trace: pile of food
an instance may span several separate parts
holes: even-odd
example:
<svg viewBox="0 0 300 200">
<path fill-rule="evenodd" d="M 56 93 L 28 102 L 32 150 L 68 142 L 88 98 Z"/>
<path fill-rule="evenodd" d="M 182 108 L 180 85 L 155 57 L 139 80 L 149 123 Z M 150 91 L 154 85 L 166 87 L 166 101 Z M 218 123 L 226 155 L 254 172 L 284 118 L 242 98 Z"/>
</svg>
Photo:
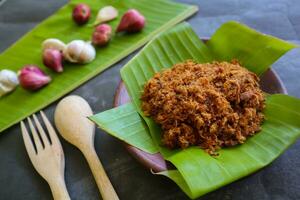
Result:
<svg viewBox="0 0 300 200">
<path fill-rule="evenodd" d="M 186 148 L 190 146 L 199 146 L 211 154 L 215 154 L 217 149 L 227 146 L 233 146 L 244 142 L 248 137 L 253 135 L 260 130 L 260 126 L 264 120 L 264 116 L 262 112 L 265 106 L 265 99 L 264 94 L 259 86 L 259 79 L 256 74 L 249 71 L 240 65 L 237 61 L 230 62 L 216 62 L 200 64 L 189 60 L 185 62 L 177 64 L 171 68 L 158 73 L 145 84 L 143 93 L 141 98 L 142 102 L 142 109 L 145 115 L 153 118 L 155 122 L 162 126 L 162 141 L 164 145 L 170 148 Z"/>
</svg>

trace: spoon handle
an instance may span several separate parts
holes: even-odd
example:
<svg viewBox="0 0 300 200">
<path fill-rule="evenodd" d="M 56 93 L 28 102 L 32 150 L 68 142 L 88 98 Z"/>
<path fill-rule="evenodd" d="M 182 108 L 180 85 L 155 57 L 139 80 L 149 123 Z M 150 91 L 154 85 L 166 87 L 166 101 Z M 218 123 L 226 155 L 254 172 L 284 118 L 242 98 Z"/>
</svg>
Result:
<svg viewBox="0 0 300 200">
<path fill-rule="evenodd" d="M 62 177 L 57 177 L 53 179 L 50 179 L 53 181 L 48 182 L 50 186 L 53 195 L 53 199 L 56 200 L 70 200 L 70 196 L 69 195 L 66 187 L 64 178 Z"/>
<path fill-rule="evenodd" d="M 84 155 L 87 160 L 92 172 L 95 179 L 100 192 L 103 200 L 119 200 L 119 199 L 107 175 L 100 161 L 94 148 L 93 146 L 92 148 L 88 148 L 84 151 L 83 152 Z"/>
</svg>

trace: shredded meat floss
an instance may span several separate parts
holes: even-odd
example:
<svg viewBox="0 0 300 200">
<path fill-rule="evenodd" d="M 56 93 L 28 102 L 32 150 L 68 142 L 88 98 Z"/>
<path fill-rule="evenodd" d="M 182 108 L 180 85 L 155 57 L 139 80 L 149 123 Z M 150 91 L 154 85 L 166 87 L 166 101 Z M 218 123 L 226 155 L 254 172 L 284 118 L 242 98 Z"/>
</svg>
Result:
<svg viewBox="0 0 300 200">
<path fill-rule="evenodd" d="M 177 64 L 171 68 L 155 74 L 144 86 L 144 91 L 141 98 L 142 102 L 142 109 L 145 115 L 150 117 L 162 127 L 162 143 L 166 146 L 172 149 L 177 148 L 184 148 L 197 145 L 204 149 L 211 154 L 215 154 L 217 149 L 228 146 L 232 146 L 243 143 L 247 138 L 258 132 L 264 119 L 263 110 L 265 106 L 265 97 L 262 91 L 259 87 L 259 79 L 256 75 L 240 65 L 237 61 L 230 62 L 216 62 L 200 64 L 190 60 Z"/>
</svg>

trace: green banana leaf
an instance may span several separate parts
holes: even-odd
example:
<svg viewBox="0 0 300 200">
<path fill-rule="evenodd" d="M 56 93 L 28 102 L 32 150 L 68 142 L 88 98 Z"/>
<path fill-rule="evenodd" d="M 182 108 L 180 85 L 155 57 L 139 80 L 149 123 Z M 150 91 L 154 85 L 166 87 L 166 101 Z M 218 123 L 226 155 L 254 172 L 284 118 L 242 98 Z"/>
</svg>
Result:
<svg viewBox="0 0 300 200">
<path fill-rule="evenodd" d="M 129 103 L 121 106 L 117 109 L 113 109 L 94 115 L 89 118 L 96 123 L 102 129 L 109 133 L 113 136 L 123 141 L 144 151 L 150 153 L 157 153 L 158 150 L 152 141 L 151 137 L 147 134 L 148 128 L 137 113 L 135 109 L 133 104 Z M 118 121 L 121 117 L 122 121 Z"/>
<path fill-rule="evenodd" d="M 0 55 L 0 69 L 9 69 L 17 71 L 27 64 L 34 64 L 40 66 L 48 74 L 52 77 L 52 83 L 36 92 L 30 92 L 18 87 L 16 91 L 0 99 L 0 132 L 21 120 L 27 116 L 41 109 L 72 90 L 126 56 L 143 45 L 158 33 L 168 29 L 177 23 L 190 16 L 197 11 L 197 7 L 177 3 L 167 0 L 121 0 L 117 1 L 105 0 L 87 0 L 83 1 L 73 0 L 40 24 Z M 67 43 L 75 39 L 90 40 L 94 27 L 92 25 L 99 9 L 106 5 L 112 5 L 118 9 L 120 16 L 109 24 L 115 29 L 123 13 L 130 8 L 134 8 L 140 11 L 146 17 L 146 26 L 142 32 L 134 34 L 118 34 L 114 36 L 111 42 L 107 47 L 101 48 L 97 48 L 97 57 L 92 63 L 84 65 L 79 65 L 67 63 L 64 66 L 64 73 L 60 74 L 55 73 L 43 66 L 41 58 L 41 42 L 48 38 L 57 38 Z M 91 6 L 92 14 L 88 25 L 78 26 L 71 20 L 71 13 L 74 6 L 79 2 L 83 2 Z"/>
<path fill-rule="evenodd" d="M 214 60 L 225 60 L 238 59 L 243 66 L 258 74 L 262 73 L 281 56 L 289 50 L 297 46 L 276 38 L 259 33 L 237 22 L 229 22 L 220 27 L 206 46 L 187 23 L 183 23 L 161 34 L 145 46 L 121 71 L 121 75 L 132 100 L 132 105 L 129 104 L 91 117 L 94 122 L 107 131 L 114 129 L 113 133 L 107 132 L 117 137 L 121 137 L 126 143 L 126 135 L 130 136 L 131 141 L 139 144 L 138 148 L 148 151 L 149 139 L 145 140 L 145 146 L 140 146 L 144 142 L 140 139 L 151 137 L 153 145 L 157 148 L 164 158 L 172 163 L 176 169 L 158 173 L 170 178 L 191 198 L 195 198 L 207 193 L 254 172 L 270 163 L 299 138 L 300 134 L 300 100 L 286 95 L 267 95 L 265 114 L 266 119 L 259 133 L 247 140 L 244 144 L 234 147 L 221 149 L 218 157 L 212 157 L 196 146 L 181 150 L 169 150 L 161 145 L 161 128 L 149 118 L 145 117 L 140 108 L 140 98 L 144 83 L 157 72 L 174 64 L 189 59 L 193 59 L 199 62 L 208 62 Z M 146 122 L 147 126 L 135 133 L 131 132 L 126 132 L 127 126 L 131 124 L 127 119 L 134 118 L 134 122 L 140 126 Z M 127 112 L 126 118 L 107 114 L 108 112 L 113 113 L 122 112 L 122 116 Z M 112 120 L 126 126 L 116 130 L 117 124 L 108 122 Z"/>
<path fill-rule="evenodd" d="M 280 57 L 289 50 L 295 46 L 295 45 L 282 41 L 277 38 L 267 35 L 263 35 L 251 29 L 244 25 L 237 26 L 235 22 L 230 22 L 225 24 L 220 28 L 216 32 L 209 41 L 207 45 L 212 52 L 214 56 L 215 60 L 230 61 L 234 58 L 236 58 L 245 66 L 251 71 L 255 72 L 256 74 L 260 75 L 264 72 Z"/>
</svg>

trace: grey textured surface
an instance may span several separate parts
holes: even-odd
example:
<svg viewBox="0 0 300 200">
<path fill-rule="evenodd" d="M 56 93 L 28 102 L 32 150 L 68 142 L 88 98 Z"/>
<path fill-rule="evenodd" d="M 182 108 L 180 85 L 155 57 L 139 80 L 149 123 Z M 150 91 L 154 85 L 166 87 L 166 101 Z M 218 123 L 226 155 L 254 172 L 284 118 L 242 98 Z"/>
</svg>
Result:
<svg viewBox="0 0 300 200">
<path fill-rule="evenodd" d="M 300 0 L 179 0 L 187 3 L 198 4 L 200 10 L 197 15 L 188 20 L 200 36 L 208 37 L 223 23 L 229 20 L 235 20 L 240 21 L 262 32 L 276 36 L 300 44 Z M 132 200 L 139 199 L 143 200 L 160 199 L 166 200 L 187 198 L 174 183 L 163 177 L 153 175 L 130 156 L 125 150 L 120 142 L 97 129 L 95 146 L 106 170 L 121 199 Z M 254 174 L 211 193 L 199 198 L 203 200 L 213 199 L 218 200 L 240 199 L 271 200 L 295 200 L 300 199 L 300 141 L 298 141 L 268 167 Z M 45 181 L 36 173 L 31 164 L 26 153 L 18 126 L 14 126 L 0 134 L 0 199 L 6 200 L 15 199 L 29 200 L 52 199 L 50 189 Z M 0 52 L 3 51 L 36 25 L 68 1 L 64 0 L 8 0 L 1 5 L 4 0 L 0 0 Z M 99 199 L 100 196 L 87 164 L 80 152 L 61 138 L 65 153 L 66 161 L 66 183 L 72 199 Z M 108 109 L 112 107 L 114 92 L 120 79 L 119 70 L 131 57 L 129 56 L 71 93 L 84 97 L 91 105 L 95 113 Z M 290 95 L 300 97 L 300 85 L 298 79 L 300 75 L 300 49 L 295 49 L 287 54 L 273 66 L 284 82 Z M 52 119 L 56 102 L 44 110 L 51 120 Z"/>
</svg>

